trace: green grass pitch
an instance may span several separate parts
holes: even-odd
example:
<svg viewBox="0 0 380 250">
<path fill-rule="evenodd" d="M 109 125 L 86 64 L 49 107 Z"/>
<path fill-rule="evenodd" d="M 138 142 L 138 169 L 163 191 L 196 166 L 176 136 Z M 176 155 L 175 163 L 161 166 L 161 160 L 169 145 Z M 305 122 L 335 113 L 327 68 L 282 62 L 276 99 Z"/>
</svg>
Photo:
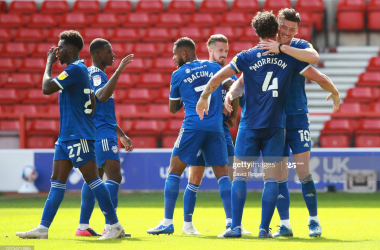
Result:
<svg viewBox="0 0 380 250">
<path fill-rule="evenodd" d="M 33 195 L 6 195 L 0 196 L 0 245 L 34 245 L 36 250 L 43 249 L 82 249 L 209 249 L 335 249 L 380 249 L 380 193 L 370 194 L 318 193 L 319 216 L 323 230 L 322 238 L 309 238 L 307 223 L 308 214 L 301 193 L 291 193 L 291 203 L 290 216 L 294 237 L 290 238 L 261 239 L 257 238 L 261 212 L 261 193 L 249 191 L 243 217 L 243 226 L 254 234 L 237 239 L 219 239 L 215 237 L 223 231 L 225 224 L 225 217 L 220 198 L 218 192 L 199 192 L 194 215 L 194 225 L 203 234 L 199 236 L 182 236 L 183 213 L 182 202 L 183 193 L 180 194 L 174 216 L 175 233 L 171 235 L 153 236 L 146 233 L 147 229 L 156 226 L 163 217 L 163 192 L 148 193 L 121 194 L 119 198 L 118 216 L 127 233 L 131 233 L 133 237 L 106 241 L 99 241 L 95 238 L 81 237 L 74 237 L 78 225 L 80 208 L 80 194 L 66 194 L 65 198 L 49 231 L 49 240 L 30 240 L 18 239 L 15 235 L 15 231 L 25 231 L 37 226 L 40 220 L 44 204 L 47 194 Z M 98 232 L 102 231 L 104 224 L 104 218 L 96 205 L 90 225 Z M 271 224 L 272 232 L 276 231 L 279 224 L 279 217 L 276 210 Z"/>
</svg>

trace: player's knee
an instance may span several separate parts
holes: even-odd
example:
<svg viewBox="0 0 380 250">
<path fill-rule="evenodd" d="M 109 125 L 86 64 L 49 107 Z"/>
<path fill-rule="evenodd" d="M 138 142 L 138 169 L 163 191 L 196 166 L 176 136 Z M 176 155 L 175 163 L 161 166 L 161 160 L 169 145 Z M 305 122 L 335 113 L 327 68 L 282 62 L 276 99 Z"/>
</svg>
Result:
<svg viewBox="0 0 380 250">
<path fill-rule="evenodd" d="M 196 185 L 200 185 L 202 181 L 203 173 L 202 175 L 200 174 L 192 174 L 191 176 L 190 174 L 189 181 L 189 182 Z"/>
<path fill-rule="evenodd" d="M 115 171 L 111 173 L 110 172 L 107 176 L 107 178 L 110 180 L 114 181 L 118 183 L 121 183 L 122 177 L 120 170 L 119 171 Z"/>
</svg>

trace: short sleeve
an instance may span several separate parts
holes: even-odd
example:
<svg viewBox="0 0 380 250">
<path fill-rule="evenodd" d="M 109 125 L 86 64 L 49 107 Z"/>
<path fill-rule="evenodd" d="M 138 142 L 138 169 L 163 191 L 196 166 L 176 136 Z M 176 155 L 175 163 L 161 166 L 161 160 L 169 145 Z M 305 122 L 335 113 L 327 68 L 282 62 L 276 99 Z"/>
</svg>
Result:
<svg viewBox="0 0 380 250">
<path fill-rule="evenodd" d="M 298 42 L 296 47 L 300 49 L 302 49 L 313 48 L 312 44 L 308 42 L 305 40 L 301 40 L 303 39 L 299 40 L 299 42 Z"/>
<path fill-rule="evenodd" d="M 244 107 L 246 100 L 244 91 L 241 96 L 239 98 L 239 105 L 242 109 Z"/>
<path fill-rule="evenodd" d="M 310 67 L 312 66 L 308 63 L 300 61 L 297 60 L 297 62 L 296 71 L 299 72 L 300 76 L 301 75 Z"/>
<path fill-rule="evenodd" d="M 241 70 L 242 57 L 242 53 L 237 54 L 235 57 L 234 57 L 230 63 L 231 68 L 232 67 L 236 74 L 240 72 Z"/>
<path fill-rule="evenodd" d="M 79 70 L 79 66 L 77 66 L 72 64 L 65 68 L 65 70 L 56 77 L 53 79 L 56 84 L 62 89 L 63 89 L 75 83 L 78 79 Z"/>
<path fill-rule="evenodd" d="M 91 85 L 93 90 L 96 96 L 97 91 L 104 87 L 107 82 L 104 78 L 100 72 L 98 72 L 91 75 Z"/>
<path fill-rule="evenodd" d="M 178 75 L 177 71 L 172 74 L 172 76 L 170 86 L 170 92 L 169 99 L 172 100 L 180 100 L 181 98 L 179 90 L 180 84 L 180 77 Z"/>
</svg>

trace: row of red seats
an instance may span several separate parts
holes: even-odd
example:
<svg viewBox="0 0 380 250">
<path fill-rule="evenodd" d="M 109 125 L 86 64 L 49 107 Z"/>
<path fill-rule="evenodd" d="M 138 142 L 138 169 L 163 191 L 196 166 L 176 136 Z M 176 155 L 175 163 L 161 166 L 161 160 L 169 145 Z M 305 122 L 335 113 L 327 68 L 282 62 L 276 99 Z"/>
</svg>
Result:
<svg viewBox="0 0 380 250">
<path fill-rule="evenodd" d="M 380 100 L 380 88 L 362 87 L 354 87 L 356 88 L 351 88 L 347 90 L 346 96 L 344 100 L 345 103 L 354 102 L 364 103 L 368 104 L 374 101 L 379 100 Z"/>
<path fill-rule="evenodd" d="M 340 0 L 340 1 L 337 7 L 337 26 L 339 30 L 362 30 L 366 27 L 371 30 L 380 30 L 380 1 L 376 0 L 370 0 L 367 6 L 366 4 L 366 0 Z M 367 19 L 367 25 L 365 24 Z"/>
<path fill-rule="evenodd" d="M 363 119 L 356 123 L 352 120 L 348 119 L 333 119 L 326 122 L 324 128 L 321 132 L 320 141 L 320 147 L 349 147 L 351 143 L 351 139 L 354 139 L 354 143 L 355 147 L 380 147 L 380 119 Z"/>
</svg>

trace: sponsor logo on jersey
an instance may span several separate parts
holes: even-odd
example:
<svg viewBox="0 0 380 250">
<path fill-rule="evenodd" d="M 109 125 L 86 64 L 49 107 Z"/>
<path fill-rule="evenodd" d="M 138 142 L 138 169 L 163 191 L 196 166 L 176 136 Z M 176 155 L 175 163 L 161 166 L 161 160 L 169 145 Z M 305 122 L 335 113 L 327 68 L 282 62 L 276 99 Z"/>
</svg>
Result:
<svg viewBox="0 0 380 250">
<path fill-rule="evenodd" d="M 279 196 L 278 194 L 278 199 L 285 199 L 285 197 L 284 196 L 280 194 Z"/>
<path fill-rule="evenodd" d="M 65 71 L 63 71 L 58 77 L 59 80 L 64 80 L 68 75 L 69 74 Z"/>
<path fill-rule="evenodd" d="M 83 159 L 79 157 L 78 157 L 76 161 L 77 162 L 83 161 Z"/>
<path fill-rule="evenodd" d="M 190 69 L 185 69 L 187 70 L 184 72 L 189 73 L 192 71 Z"/>
<path fill-rule="evenodd" d="M 112 147 L 112 151 L 116 154 L 118 151 L 118 149 L 116 145 L 115 145 L 113 146 Z"/>
<path fill-rule="evenodd" d="M 259 51 L 257 54 L 258 59 L 259 58 L 261 57 L 261 53 Z"/>
<path fill-rule="evenodd" d="M 93 83 L 95 87 L 100 85 L 101 83 L 101 76 L 100 75 L 96 75 L 92 77 L 93 81 Z"/>
<path fill-rule="evenodd" d="M 306 143 L 305 142 L 304 147 L 309 147 L 309 145 L 310 144 Z"/>
</svg>

